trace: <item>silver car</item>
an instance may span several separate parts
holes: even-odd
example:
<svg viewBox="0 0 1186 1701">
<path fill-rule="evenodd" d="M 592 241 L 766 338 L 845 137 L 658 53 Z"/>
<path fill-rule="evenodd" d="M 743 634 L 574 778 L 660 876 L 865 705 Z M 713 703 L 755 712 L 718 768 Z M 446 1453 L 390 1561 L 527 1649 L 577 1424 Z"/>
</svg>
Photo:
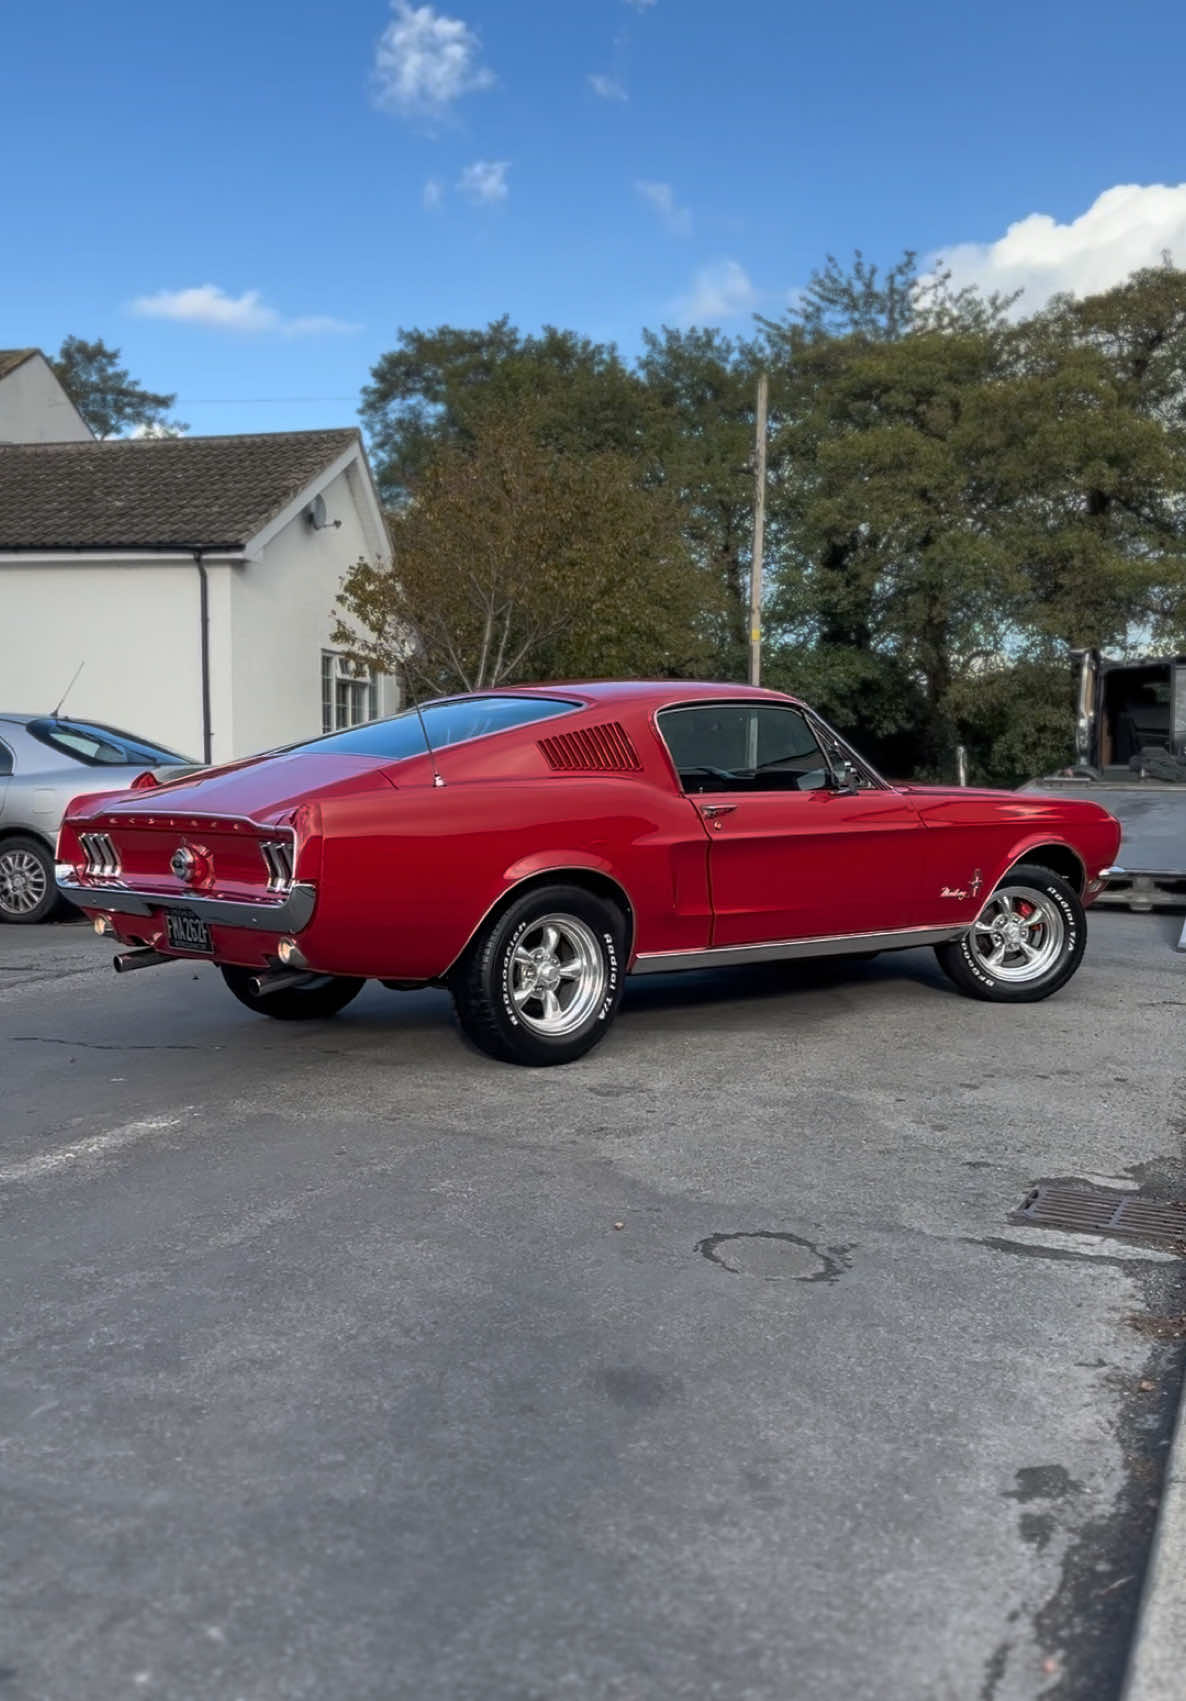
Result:
<svg viewBox="0 0 1186 1701">
<path fill-rule="evenodd" d="M 67 805 L 75 796 L 92 791 L 125 790 L 149 770 L 159 781 L 196 770 L 197 764 L 156 744 L 100 724 L 51 715 L 0 714 L 0 923 L 33 923 L 46 920 L 58 903 L 54 874 L 54 855 L 58 828 Z"/>
</svg>

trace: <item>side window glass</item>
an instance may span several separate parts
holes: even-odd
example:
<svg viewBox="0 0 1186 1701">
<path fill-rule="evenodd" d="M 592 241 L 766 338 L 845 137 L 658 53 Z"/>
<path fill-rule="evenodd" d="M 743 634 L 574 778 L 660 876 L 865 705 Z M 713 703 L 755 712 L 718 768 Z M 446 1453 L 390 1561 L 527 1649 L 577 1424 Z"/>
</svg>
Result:
<svg viewBox="0 0 1186 1701">
<path fill-rule="evenodd" d="M 0 779 L 10 776 L 13 771 L 13 759 L 11 751 L 4 742 L 0 740 Z"/>
<path fill-rule="evenodd" d="M 663 711 L 657 721 L 685 792 L 726 791 L 804 791 L 826 788 L 830 778 L 827 761 L 805 717 L 795 709 L 772 705 L 716 703 Z"/>
</svg>

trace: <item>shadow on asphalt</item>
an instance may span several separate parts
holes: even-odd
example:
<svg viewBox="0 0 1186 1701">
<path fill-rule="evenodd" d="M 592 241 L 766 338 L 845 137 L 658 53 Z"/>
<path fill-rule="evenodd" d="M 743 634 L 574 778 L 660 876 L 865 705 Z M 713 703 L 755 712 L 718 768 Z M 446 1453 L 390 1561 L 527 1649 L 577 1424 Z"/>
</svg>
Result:
<svg viewBox="0 0 1186 1701">
<path fill-rule="evenodd" d="M 890 953 L 865 961 L 822 958 L 812 960 L 629 978 L 621 1007 L 625 1010 L 668 1009 L 715 1004 L 726 1005 L 771 998 L 789 998 L 881 980 L 905 981 L 955 994 L 932 956 L 920 952 Z"/>
</svg>

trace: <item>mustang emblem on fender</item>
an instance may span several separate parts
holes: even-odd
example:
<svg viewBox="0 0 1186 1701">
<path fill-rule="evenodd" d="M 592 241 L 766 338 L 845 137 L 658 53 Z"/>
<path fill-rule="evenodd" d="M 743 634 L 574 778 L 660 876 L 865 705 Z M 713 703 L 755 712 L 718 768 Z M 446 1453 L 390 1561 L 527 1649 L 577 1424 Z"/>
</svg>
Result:
<svg viewBox="0 0 1186 1701">
<path fill-rule="evenodd" d="M 961 901 L 966 899 L 969 895 L 976 897 L 984 882 L 982 877 L 981 870 L 977 867 L 968 888 L 954 888 L 947 886 L 943 887 L 940 894 L 941 898 Z"/>
</svg>

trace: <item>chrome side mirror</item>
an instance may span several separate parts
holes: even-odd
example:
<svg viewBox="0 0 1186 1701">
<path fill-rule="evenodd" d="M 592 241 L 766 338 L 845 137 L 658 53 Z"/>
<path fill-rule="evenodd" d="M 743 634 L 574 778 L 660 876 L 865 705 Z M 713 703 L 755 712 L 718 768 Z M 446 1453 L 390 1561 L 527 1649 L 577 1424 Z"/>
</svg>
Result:
<svg viewBox="0 0 1186 1701">
<path fill-rule="evenodd" d="M 838 757 L 833 760 L 832 768 L 834 779 L 834 789 L 838 792 L 854 792 L 859 789 L 859 775 L 853 764 L 845 758 Z"/>
</svg>

